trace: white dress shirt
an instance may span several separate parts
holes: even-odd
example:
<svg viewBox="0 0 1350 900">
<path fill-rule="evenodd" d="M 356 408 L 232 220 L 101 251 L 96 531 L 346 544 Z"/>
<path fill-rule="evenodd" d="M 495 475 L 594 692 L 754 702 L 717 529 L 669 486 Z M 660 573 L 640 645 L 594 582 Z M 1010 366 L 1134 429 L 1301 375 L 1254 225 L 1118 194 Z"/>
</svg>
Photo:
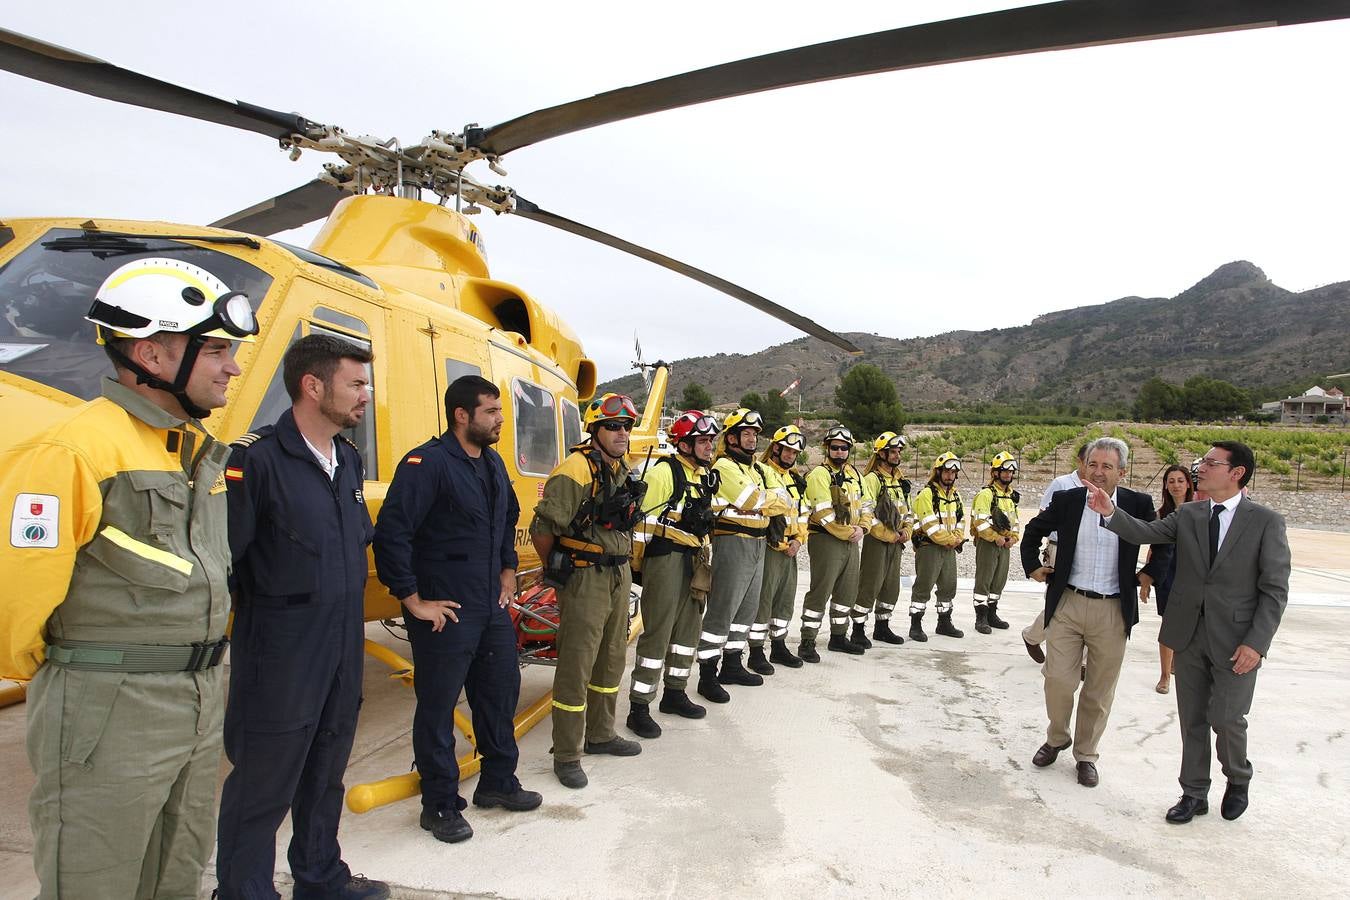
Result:
<svg viewBox="0 0 1350 900">
<path fill-rule="evenodd" d="M 302 438 L 331 481 L 335 478 L 336 471 L 339 466 L 335 443 L 330 439 L 329 455 L 326 455 L 312 444 L 302 433 Z"/>
<path fill-rule="evenodd" d="M 1076 470 L 1070 473 L 1056 477 L 1049 485 L 1043 494 L 1040 505 L 1041 510 L 1048 508 L 1054 493 L 1061 491 L 1079 488 L 1085 486 Z M 1057 531 L 1048 534 L 1048 540 L 1054 544 L 1058 540 Z"/>
<path fill-rule="evenodd" d="M 1074 556 L 1067 583 L 1079 588 L 1103 594 L 1116 594 L 1120 592 L 1119 577 L 1119 538 L 1112 532 L 1101 526 L 1102 517 L 1085 503 L 1080 524 Z M 1114 491 L 1110 501 L 1115 504 L 1117 495 Z"/>
<path fill-rule="evenodd" d="M 1240 492 L 1222 503 L 1223 509 L 1219 516 L 1219 526 L 1218 547 L 1221 548 L 1231 525 L 1237 507 L 1244 495 Z M 1213 509 L 1216 504 L 1211 499 L 1210 516 L 1213 516 Z"/>
</svg>

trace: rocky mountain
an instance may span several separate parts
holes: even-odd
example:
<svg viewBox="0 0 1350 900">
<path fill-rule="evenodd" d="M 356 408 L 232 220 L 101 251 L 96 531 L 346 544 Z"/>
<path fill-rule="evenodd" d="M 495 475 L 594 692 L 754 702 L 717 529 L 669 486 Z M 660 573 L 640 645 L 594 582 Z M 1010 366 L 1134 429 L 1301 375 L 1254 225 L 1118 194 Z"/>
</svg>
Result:
<svg viewBox="0 0 1350 900">
<path fill-rule="evenodd" d="M 705 386 L 718 404 L 735 402 L 744 392 L 778 389 L 801 376 L 804 405 L 809 408 L 830 406 L 839 377 L 858 361 L 875 364 L 895 380 L 902 403 L 909 409 L 933 409 L 948 403 L 967 408 L 983 402 L 1096 405 L 1104 400 L 1129 405 L 1143 382 L 1155 375 L 1178 384 L 1197 374 L 1222 379 L 1261 395 L 1290 384 L 1312 384 L 1330 372 L 1350 371 L 1350 281 L 1296 293 L 1279 287 L 1249 261 L 1227 263 L 1190 288 L 1171 298 L 1126 297 L 1108 303 L 1048 313 L 1023 326 L 975 332 L 961 331 L 901 340 L 857 332 L 846 335 L 865 352 L 857 359 L 811 338 L 803 338 L 750 354 L 723 354 L 679 360 L 674 364 L 669 395 L 676 398 L 691 380 Z M 635 374 L 603 385 L 602 390 L 641 391 L 640 380 Z"/>
</svg>

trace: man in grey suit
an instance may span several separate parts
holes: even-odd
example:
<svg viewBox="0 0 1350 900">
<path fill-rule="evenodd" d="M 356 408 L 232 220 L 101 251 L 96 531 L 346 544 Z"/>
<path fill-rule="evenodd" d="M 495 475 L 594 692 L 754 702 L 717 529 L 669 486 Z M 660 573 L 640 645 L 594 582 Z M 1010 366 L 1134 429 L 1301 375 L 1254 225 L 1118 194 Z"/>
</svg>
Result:
<svg viewBox="0 0 1350 900">
<path fill-rule="evenodd" d="M 1180 778 L 1183 796 L 1167 813 L 1168 822 L 1183 823 L 1208 812 L 1210 773 L 1209 730 L 1214 730 L 1218 757 L 1228 782 L 1221 808 L 1224 819 L 1234 820 L 1245 812 L 1253 769 L 1247 755 L 1246 720 L 1253 699 L 1257 669 L 1267 653 L 1286 606 L 1290 568 L 1290 553 L 1283 516 L 1244 497 L 1242 492 L 1255 470 L 1254 454 L 1246 445 L 1233 441 L 1217 442 L 1199 462 L 1199 490 L 1208 493 L 1209 500 L 1187 503 L 1162 520 L 1145 524 L 1116 509 L 1105 494 L 1089 485 L 1089 506 L 1107 519 L 1106 526 L 1127 542 L 1176 545 L 1176 576 L 1160 636 L 1161 642 L 1175 651 L 1177 701 L 1183 744 Z"/>
</svg>

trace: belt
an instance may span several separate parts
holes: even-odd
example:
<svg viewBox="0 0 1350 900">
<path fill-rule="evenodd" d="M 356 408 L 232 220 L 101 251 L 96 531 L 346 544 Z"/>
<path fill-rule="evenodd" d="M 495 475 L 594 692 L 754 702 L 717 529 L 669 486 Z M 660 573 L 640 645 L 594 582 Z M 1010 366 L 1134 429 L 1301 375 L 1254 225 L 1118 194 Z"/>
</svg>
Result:
<svg viewBox="0 0 1350 900">
<path fill-rule="evenodd" d="M 219 664 L 229 643 L 229 637 L 223 637 L 216 641 L 195 642 L 187 645 L 161 645 L 76 641 L 67 641 L 46 647 L 47 660 L 64 668 L 94 671 L 139 673 L 184 672 L 204 671 Z"/>
<path fill-rule="evenodd" d="M 605 566 L 616 567 L 629 564 L 631 558 L 627 555 L 614 555 L 564 548 L 564 550 L 580 568 L 592 566 Z"/>
<path fill-rule="evenodd" d="M 1120 593 L 1105 594 L 1093 591 L 1081 589 L 1069 583 L 1067 587 L 1072 590 L 1081 595 L 1091 599 L 1119 599 Z"/>
<path fill-rule="evenodd" d="M 713 532 L 714 536 L 738 535 L 755 538 L 766 537 L 768 526 L 750 526 L 732 522 L 719 522 L 714 528 Z"/>
</svg>

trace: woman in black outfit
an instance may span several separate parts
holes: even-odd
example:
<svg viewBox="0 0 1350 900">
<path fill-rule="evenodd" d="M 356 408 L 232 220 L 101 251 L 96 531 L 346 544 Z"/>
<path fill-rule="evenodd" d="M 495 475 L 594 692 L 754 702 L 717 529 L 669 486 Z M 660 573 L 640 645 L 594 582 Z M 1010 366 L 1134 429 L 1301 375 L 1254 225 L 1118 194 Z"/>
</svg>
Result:
<svg viewBox="0 0 1350 900">
<path fill-rule="evenodd" d="M 1162 500 L 1158 513 L 1159 518 L 1164 518 L 1184 503 L 1192 500 L 1194 492 L 1190 472 L 1180 465 L 1171 465 L 1164 472 L 1162 487 Z M 1176 555 L 1173 554 L 1164 576 L 1156 585 L 1156 607 L 1160 616 L 1165 615 L 1165 608 L 1176 573 Z M 1160 652 L 1161 674 L 1155 689 L 1160 694 L 1169 693 L 1173 659 L 1173 650 L 1160 642 L 1159 647 Z M 1148 587 L 1141 587 L 1140 600 L 1147 602 Z"/>
</svg>

